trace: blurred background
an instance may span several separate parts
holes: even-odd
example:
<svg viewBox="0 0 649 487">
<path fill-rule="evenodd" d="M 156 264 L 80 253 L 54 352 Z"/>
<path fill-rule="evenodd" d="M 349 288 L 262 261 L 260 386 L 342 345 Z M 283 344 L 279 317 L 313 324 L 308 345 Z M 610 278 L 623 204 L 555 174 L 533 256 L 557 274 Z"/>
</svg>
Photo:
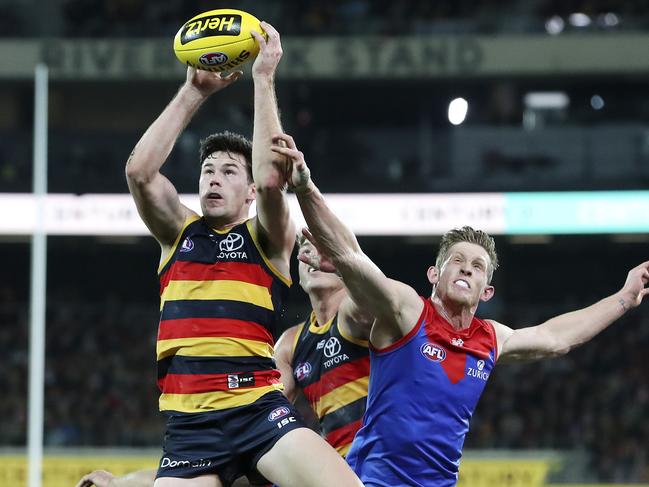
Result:
<svg viewBox="0 0 649 487">
<path fill-rule="evenodd" d="M 0 196 L 30 192 L 32 187 L 33 65 L 43 61 L 50 67 L 48 192 L 70 194 L 126 194 L 123 167 L 132 147 L 178 89 L 185 70 L 174 58 L 170 41 L 183 22 L 201 11 L 227 7 L 243 9 L 273 24 L 281 33 L 285 52 L 276 83 L 283 124 L 306 155 L 316 180 L 324 193 L 493 193 L 645 190 L 649 182 L 649 2 L 605 0 L 458 0 L 452 1 L 286 0 L 211 2 L 199 0 L 48 0 L 0 0 Z M 164 424 L 157 410 L 155 358 L 158 300 L 158 246 L 150 236 L 49 236 L 48 245 L 45 446 L 83 451 L 92 447 L 159 449 Z M 545 480 L 557 482 L 649 483 L 649 306 L 646 302 L 592 341 L 563 358 L 496 369 L 478 407 L 466 443 L 469 457 L 518 458 L 530 455 L 557 459 Z M 495 235 L 502 266 L 495 276 L 496 297 L 478 313 L 516 327 L 536 324 L 557 314 L 582 307 L 620 289 L 630 268 L 649 258 L 648 234 L 632 229 L 594 231 L 571 230 Z M 28 235 L 0 235 L 0 251 L 4 258 L 0 282 L 0 384 L 0 446 L 14 453 L 26 445 L 30 243 Z M 252 85 L 248 65 L 244 79 L 208 101 L 181 137 L 164 170 L 181 193 L 196 193 L 199 170 L 198 141 L 210 133 L 226 129 L 252 136 Z M 362 248 L 389 276 L 411 283 L 422 295 L 431 292 L 424 273 L 437 252 L 438 231 L 416 236 L 360 236 Z M 296 324 L 310 312 L 305 294 L 295 285 L 285 311 L 284 326 Z M 511 477 L 502 477 L 488 485 L 524 485 Z M 624 206 L 610 218 L 629 221 Z M 479 485 L 465 477 L 460 485 Z"/>
</svg>

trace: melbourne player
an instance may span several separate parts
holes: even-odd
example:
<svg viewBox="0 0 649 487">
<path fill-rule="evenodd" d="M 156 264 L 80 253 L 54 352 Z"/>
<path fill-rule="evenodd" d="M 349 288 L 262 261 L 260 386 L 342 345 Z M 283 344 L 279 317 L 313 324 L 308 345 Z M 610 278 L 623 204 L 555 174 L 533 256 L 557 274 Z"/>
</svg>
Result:
<svg viewBox="0 0 649 487">
<path fill-rule="evenodd" d="M 480 302 L 490 300 L 496 289 L 489 283 L 498 264 L 494 240 L 484 232 L 467 227 L 449 231 L 443 236 L 435 263 L 426 273 L 433 289 L 430 297 L 420 297 L 409 285 L 387 278 L 361 250 L 354 235 L 331 211 L 311 178 L 303 156 L 290 136 L 278 133 L 273 151 L 293 159 L 292 183 L 310 231 L 305 233 L 329 260 L 317 260 L 303 253 L 299 259 L 324 270 L 338 269 L 353 300 L 364 309 L 371 309 L 376 319 L 370 333 L 371 374 L 367 407 L 363 422 L 346 459 L 366 486 L 452 486 L 456 484 L 462 448 L 471 417 L 496 361 L 530 359 L 561 355 L 591 339 L 632 308 L 638 306 L 649 291 L 645 287 L 649 281 L 649 261 L 632 268 L 621 290 L 588 307 L 555 317 L 539 325 L 515 330 L 495 321 L 475 318 L 475 313 Z"/>
</svg>

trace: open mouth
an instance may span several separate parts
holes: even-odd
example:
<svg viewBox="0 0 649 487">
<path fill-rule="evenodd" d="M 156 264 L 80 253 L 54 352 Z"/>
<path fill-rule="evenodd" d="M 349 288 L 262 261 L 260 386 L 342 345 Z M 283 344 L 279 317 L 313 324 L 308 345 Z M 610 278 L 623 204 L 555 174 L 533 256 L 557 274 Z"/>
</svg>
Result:
<svg viewBox="0 0 649 487">
<path fill-rule="evenodd" d="M 470 285 L 466 280 L 462 279 L 457 279 L 459 280 L 454 281 L 454 284 L 458 286 L 466 289 L 470 289 Z"/>
<path fill-rule="evenodd" d="M 218 193 L 214 192 L 207 194 L 207 199 L 212 200 L 221 200 L 224 198 Z"/>
</svg>

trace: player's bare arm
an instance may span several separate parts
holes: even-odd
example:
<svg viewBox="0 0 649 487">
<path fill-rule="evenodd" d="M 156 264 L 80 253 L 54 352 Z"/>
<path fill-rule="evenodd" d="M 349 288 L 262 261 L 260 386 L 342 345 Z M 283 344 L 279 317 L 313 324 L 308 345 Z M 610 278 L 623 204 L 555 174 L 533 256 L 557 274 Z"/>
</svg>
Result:
<svg viewBox="0 0 649 487">
<path fill-rule="evenodd" d="M 154 483 L 156 475 L 156 470 L 142 470 L 130 473 L 124 476 L 116 477 L 110 472 L 103 470 L 96 470 L 84 476 L 75 487 L 152 487 Z"/>
<path fill-rule="evenodd" d="M 292 363 L 293 359 L 294 345 L 299 326 L 293 326 L 285 331 L 276 342 L 274 350 L 274 356 L 277 368 L 281 371 L 281 380 L 284 386 L 284 394 L 291 402 L 295 401 L 298 392 L 298 388 L 294 380 Z"/>
<path fill-rule="evenodd" d="M 168 157 L 178 137 L 201 105 L 210 95 L 228 86 L 241 76 L 241 71 L 236 71 L 222 78 L 220 74 L 188 68 L 186 80 L 174 98 L 138 141 L 126 164 L 126 173 L 128 185 L 141 217 L 153 235 L 164 249 L 170 247 L 179 233 L 186 218 L 192 211 L 181 204 L 176 189 L 170 181 L 159 172 Z"/>
<path fill-rule="evenodd" d="M 357 305 L 348 295 L 341 302 L 338 311 L 338 324 L 346 334 L 356 339 L 368 341 L 372 326 L 374 322 L 374 315 L 368 310 Z"/>
<path fill-rule="evenodd" d="M 639 306 L 649 291 L 645 286 L 649 283 L 649 260 L 630 270 L 624 285 L 619 291 L 585 308 L 557 316 L 539 325 L 515 330 L 495 322 L 501 358 L 508 360 L 530 360 L 565 354 L 574 348 L 590 340 L 631 309 Z"/>
<path fill-rule="evenodd" d="M 290 217 L 286 193 L 286 163 L 284 158 L 271 151 L 272 134 L 282 131 L 274 86 L 274 75 L 282 54 L 282 50 L 279 33 L 268 23 L 261 21 L 261 26 L 267 35 L 268 40 L 255 31 L 251 32 L 260 46 L 260 52 L 255 61 L 252 70 L 254 85 L 253 177 L 257 192 L 257 213 L 256 224 L 261 243 L 268 256 L 281 273 L 285 275 L 289 275 L 289 260 L 294 244 L 295 227 Z"/>
<path fill-rule="evenodd" d="M 303 155 L 297 148 L 292 137 L 286 134 L 276 134 L 275 143 L 272 148 L 276 152 L 289 158 L 292 164 L 291 182 L 311 233 L 305 231 L 305 236 L 312 241 L 322 256 L 327 256 L 338 271 L 350 293 L 351 298 L 359 307 L 371 309 L 376 318 L 372 334 L 372 341 L 374 345 L 382 347 L 393 342 L 395 338 L 407 334 L 415 324 L 423 307 L 422 301 L 411 287 L 388 278 L 382 272 L 362 251 L 355 236 L 328 207 L 324 198 L 312 180 Z"/>
</svg>

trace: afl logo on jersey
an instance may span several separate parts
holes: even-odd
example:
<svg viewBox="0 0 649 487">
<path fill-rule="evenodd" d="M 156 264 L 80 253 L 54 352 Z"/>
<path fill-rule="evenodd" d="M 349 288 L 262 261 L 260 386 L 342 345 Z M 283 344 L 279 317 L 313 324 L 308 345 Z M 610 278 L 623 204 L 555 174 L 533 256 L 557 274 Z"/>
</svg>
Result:
<svg viewBox="0 0 649 487">
<path fill-rule="evenodd" d="M 303 380 L 309 376 L 312 370 L 310 363 L 306 362 L 302 363 L 300 363 L 295 369 L 295 376 L 298 381 L 299 381 Z"/>
<path fill-rule="evenodd" d="M 424 357 L 435 362 L 442 362 L 446 357 L 446 353 L 445 349 L 438 345 L 433 343 L 425 343 L 421 346 L 420 351 Z"/>
<path fill-rule="evenodd" d="M 192 240 L 188 237 L 186 237 L 184 241 L 182 243 L 180 250 L 180 252 L 189 252 L 194 249 L 194 244 Z"/>
</svg>

